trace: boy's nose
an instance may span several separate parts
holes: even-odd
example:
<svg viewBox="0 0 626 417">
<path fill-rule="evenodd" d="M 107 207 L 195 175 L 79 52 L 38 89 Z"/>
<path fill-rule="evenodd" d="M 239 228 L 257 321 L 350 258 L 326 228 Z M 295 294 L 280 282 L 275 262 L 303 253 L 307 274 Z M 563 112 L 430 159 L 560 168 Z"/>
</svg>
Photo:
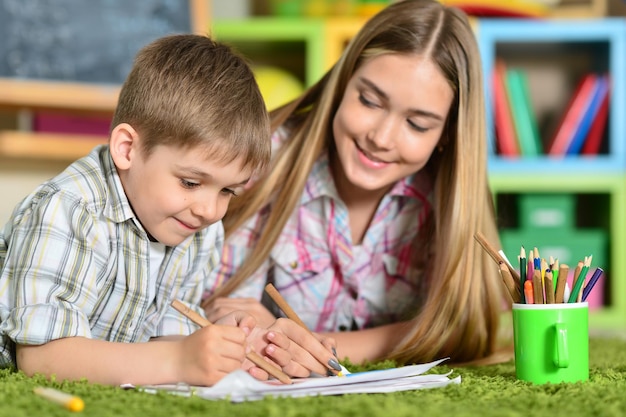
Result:
<svg viewBox="0 0 626 417">
<path fill-rule="evenodd" d="M 213 199 L 208 199 L 210 200 L 199 201 L 192 206 L 192 213 L 196 216 L 201 217 L 204 223 L 213 223 L 218 220 L 218 209 L 216 201 Z"/>
</svg>

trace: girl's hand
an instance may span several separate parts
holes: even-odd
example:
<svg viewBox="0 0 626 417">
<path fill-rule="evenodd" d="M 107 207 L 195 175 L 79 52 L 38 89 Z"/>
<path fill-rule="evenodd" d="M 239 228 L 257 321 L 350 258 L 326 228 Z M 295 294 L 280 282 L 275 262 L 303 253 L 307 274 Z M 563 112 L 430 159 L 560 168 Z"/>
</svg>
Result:
<svg viewBox="0 0 626 417">
<path fill-rule="evenodd" d="M 337 359 L 332 352 L 335 344 L 333 338 L 323 338 L 318 335 L 314 335 L 291 320 L 284 318 L 276 319 L 268 329 L 254 329 L 249 338 L 250 342 L 258 352 L 260 352 L 282 367 L 283 371 L 293 377 L 307 377 L 314 373 L 327 376 L 328 371 L 339 365 Z"/>
<path fill-rule="evenodd" d="M 268 310 L 257 300 L 253 298 L 236 298 L 222 297 L 217 299 L 209 306 L 205 310 L 206 316 L 210 321 L 215 322 L 220 318 L 235 311 L 244 311 L 253 316 L 257 320 L 257 325 L 263 328 L 267 328 L 271 326 L 276 319 L 272 313 Z"/>
</svg>

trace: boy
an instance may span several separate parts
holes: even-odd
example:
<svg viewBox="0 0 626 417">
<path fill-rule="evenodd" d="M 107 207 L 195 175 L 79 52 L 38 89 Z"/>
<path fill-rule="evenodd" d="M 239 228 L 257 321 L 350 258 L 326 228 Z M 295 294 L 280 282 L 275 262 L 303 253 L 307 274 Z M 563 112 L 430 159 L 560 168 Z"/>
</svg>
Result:
<svg viewBox="0 0 626 417">
<path fill-rule="evenodd" d="M 91 382 L 110 384 L 155 384 L 182 381 L 190 384 L 211 385 L 233 370 L 243 367 L 260 379 L 268 375 L 244 361 L 248 342 L 261 350 L 285 370 L 302 368 L 292 360 L 289 338 L 298 340 L 315 357 L 332 358 L 317 340 L 306 339 L 295 324 L 283 322 L 267 333 L 254 328 L 254 319 L 240 312 L 222 318 L 216 325 L 200 329 L 169 306 L 176 298 L 200 312 L 198 306 L 209 270 L 219 262 L 223 236 L 222 220 L 231 198 L 239 193 L 253 173 L 264 167 L 270 156 L 269 127 L 265 106 L 249 66 L 226 46 L 198 35 L 173 35 L 157 40 L 141 50 L 120 93 L 108 145 L 100 146 L 34 191 L 17 206 L 4 230 L 0 229 L 0 367 L 14 366 L 28 374 L 56 375 L 58 379 L 86 378 Z M 302 349 L 294 353 L 303 363 Z"/>
</svg>

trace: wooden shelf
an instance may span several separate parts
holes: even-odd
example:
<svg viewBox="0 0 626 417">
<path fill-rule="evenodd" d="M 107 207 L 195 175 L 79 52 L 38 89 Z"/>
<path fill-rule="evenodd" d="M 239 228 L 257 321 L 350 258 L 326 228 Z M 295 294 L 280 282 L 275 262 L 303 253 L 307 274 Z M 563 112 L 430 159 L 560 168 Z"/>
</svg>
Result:
<svg viewBox="0 0 626 417">
<path fill-rule="evenodd" d="M 109 142 L 108 138 L 94 135 L 60 134 L 42 133 L 38 133 L 15 131 L 0 131 L 0 158 L 6 158 L 24 160 L 34 160 L 65 161 L 70 162 L 86 155 L 97 145 Z"/>
<path fill-rule="evenodd" d="M 24 109 L 35 110 L 67 110 L 73 113 L 89 113 L 112 114 L 116 106 L 121 86 L 115 85 L 102 85 L 62 82 L 0 78 L 0 108 L 14 110 Z"/>
</svg>

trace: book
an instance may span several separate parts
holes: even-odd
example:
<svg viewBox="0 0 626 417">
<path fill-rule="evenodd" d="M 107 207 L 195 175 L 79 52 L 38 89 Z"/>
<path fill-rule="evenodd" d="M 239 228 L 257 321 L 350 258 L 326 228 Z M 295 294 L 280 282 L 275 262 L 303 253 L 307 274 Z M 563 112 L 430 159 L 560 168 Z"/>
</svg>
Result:
<svg viewBox="0 0 626 417">
<path fill-rule="evenodd" d="M 598 77 L 594 85 L 589 102 L 588 106 L 581 116 L 581 120 L 567 149 L 566 154 L 571 155 L 579 154 L 588 136 L 589 131 L 608 92 L 608 80 L 604 77 Z"/>
<path fill-rule="evenodd" d="M 513 120 L 518 141 L 521 155 L 526 156 L 536 156 L 543 152 L 540 139 L 535 115 L 530 100 L 530 96 L 528 86 L 528 81 L 526 73 L 518 69 L 508 69 L 506 73 L 506 82 L 507 90 L 510 101 L 510 106 L 512 110 Z"/>
<path fill-rule="evenodd" d="M 495 64 L 492 80 L 493 87 L 494 119 L 497 149 L 500 155 L 509 157 L 518 156 L 520 155 L 516 133 L 506 88 L 506 64 L 501 60 L 497 60 Z"/>
<path fill-rule="evenodd" d="M 430 363 L 380 370 L 352 373 L 344 376 L 316 377 L 294 379 L 292 384 L 283 384 L 275 380 L 263 381 L 257 380 L 243 370 L 238 370 L 229 374 L 211 387 L 191 386 L 183 384 L 148 385 L 135 387 L 142 391 L 150 393 L 166 392 L 184 396 L 192 396 L 210 400 L 228 399 L 232 402 L 239 402 L 260 400 L 266 397 L 293 397 L 338 395 L 360 393 L 382 393 L 443 387 L 450 384 L 458 384 L 462 381 L 460 375 L 450 379 L 451 371 L 444 374 L 424 374 L 428 371 L 446 359 L 444 358 Z"/>
<path fill-rule="evenodd" d="M 597 81 L 597 76 L 592 73 L 588 73 L 582 78 L 575 90 L 558 125 L 550 146 L 547 153 L 552 156 L 564 156 L 572 141 L 584 114 L 587 110 L 591 102 L 592 95 Z"/>
<path fill-rule="evenodd" d="M 599 108 L 595 118 L 592 123 L 588 135 L 581 152 L 584 155 L 596 155 L 599 153 L 608 117 L 609 100 L 610 92 L 610 80 L 608 76 L 605 76 L 606 79 L 607 89 Z"/>
</svg>

